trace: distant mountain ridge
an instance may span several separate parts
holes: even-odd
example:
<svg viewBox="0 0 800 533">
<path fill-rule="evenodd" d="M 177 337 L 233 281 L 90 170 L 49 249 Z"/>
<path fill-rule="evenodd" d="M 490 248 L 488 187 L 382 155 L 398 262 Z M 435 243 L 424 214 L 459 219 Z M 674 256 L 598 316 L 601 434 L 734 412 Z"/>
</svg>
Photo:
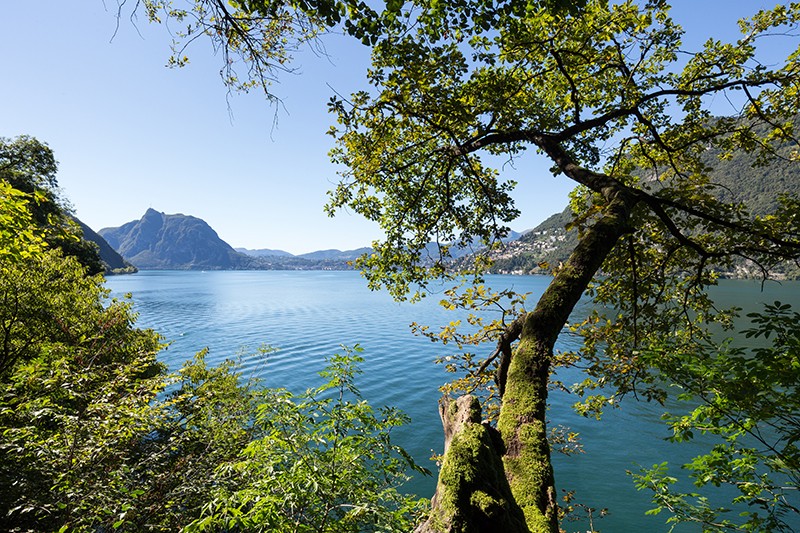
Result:
<svg viewBox="0 0 800 533">
<path fill-rule="evenodd" d="M 227 243 L 202 219 L 184 214 L 166 214 L 149 208 L 141 219 L 126 223 L 121 226 L 99 230 L 99 235 L 128 262 L 137 268 L 145 270 L 162 269 L 193 270 L 347 270 L 352 269 L 350 262 L 373 250 L 367 246 L 353 250 L 326 249 L 302 254 L 296 256 L 283 250 L 234 248 Z M 452 249 L 453 257 L 463 257 L 473 252 L 475 248 Z M 524 235 L 511 231 L 506 241 Z"/>
<path fill-rule="evenodd" d="M 235 248 L 236 251 L 252 257 L 263 258 L 286 258 L 290 257 L 317 261 L 322 260 L 349 261 L 353 260 L 362 255 L 373 250 L 367 246 L 353 250 L 342 251 L 337 249 L 330 249 L 322 250 L 296 255 L 290 253 L 282 250 Z"/>
<path fill-rule="evenodd" d="M 236 250 L 226 242 L 202 219 L 184 214 L 166 214 L 149 208 L 141 219 L 132 221 L 118 227 L 101 229 L 98 233 L 123 257 L 137 268 L 145 270 L 162 269 L 195 270 L 345 270 L 352 268 L 346 263 L 368 249 L 342 252 L 336 250 L 327 250 L 298 256 L 279 250 Z"/>
<path fill-rule="evenodd" d="M 372 251 L 372 249 L 368 247 L 363 247 L 353 250 L 341 251 L 337 249 L 322 250 L 299 255 L 298 257 L 311 260 L 336 260 L 351 261 L 363 255 Z"/>
<path fill-rule="evenodd" d="M 254 257 L 294 257 L 294 254 L 282 250 L 264 249 L 250 249 L 238 247 L 234 248 L 237 252 L 245 254 Z"/>
</svg>

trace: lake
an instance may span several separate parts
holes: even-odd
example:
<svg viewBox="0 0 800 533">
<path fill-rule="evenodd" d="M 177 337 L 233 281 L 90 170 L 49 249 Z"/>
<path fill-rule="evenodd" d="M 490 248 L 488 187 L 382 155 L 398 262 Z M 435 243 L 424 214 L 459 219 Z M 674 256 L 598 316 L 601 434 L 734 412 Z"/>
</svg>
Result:
<svg viewBox="0 0 800 533">
<path fill-rule="evenodd" d="M 300 271 L 144 271 L 131 275 L 109 277 L 106 284 L 115 296 L 131 293 L 139 319 L 138 326 L 154 328 L 172 343 L 159 357 L 174 370 L 202 348 L 209 348 L 209 364 L 251 353 L 264 343 L 280 349 L 272 355 L 244 359 L 244 372 L 261 377 L 267 386 L 285 387 L 298 393 L 319 383 L 317 372 L 324 367 L 324 357 L 341 352 L 340 346 L 362 345 L 365 359 L 358 385 L 364 397 L 374 406 L 395 405 L 412 418 L 412 422 L 394 435 L 419 463 L 434 471 L 435 465 L 427 458 L 442 451 L 443 436 L 437 410 L 438 388 L 452 376 L 432 360 L 455 351 L 412 334 L 408 324 L 415 322 L 437 327 L 457 318 L 438 305 L 439 295 L 433 294 L 418 304 L 396 303 L 384 292 L 370 292 L 358 272 Z M 554 454 L 557 489 L 575 491 L 576 500 L 590 507 L 609 509 L 609 515 L 594 523 L 603 532 L 646 531 L 667 531 L 666 515 L 644 516 L 651 506 L 649 493 L 636 491 L 626 471 L 669 460 L 679 477 L 678 466 L 703 450 L 698 443 L 672 444 L 664 440 L 669 433 L 659 418 L 662 407 L 630 400 L 598 421 L 576 416 L 570 407 L 577 398 L 556 391 L 551 394 L 550 424 L 564 425 L 581 434 L 586 453 L 570 457 Z M 760 283 L 747 281 L 723 281 L 717 291 L 721 304 L 746 307 L 777 300 L 800 305 L 800 283 L 767 284 L 762 292 Z M 511 287 L 520 292 L 531 292 L 533 299 L 543 292 L 551 278 L 543 276 L 488 276 L 487 284 L 497 289 Z M 435 477 L 416 476 L 406 490 L 431 498 L 436 484 Z M 565 522 L 562 526 L 569 531 L 586 531 L 586 524 Z M 567 384 L 576 381 L 579 375 L 559 374 Z M 557 347 L 565 350 L 570 339 L 563 339 Z M 687 527 L 679 531 L 700 531 Z"/>
</svg>

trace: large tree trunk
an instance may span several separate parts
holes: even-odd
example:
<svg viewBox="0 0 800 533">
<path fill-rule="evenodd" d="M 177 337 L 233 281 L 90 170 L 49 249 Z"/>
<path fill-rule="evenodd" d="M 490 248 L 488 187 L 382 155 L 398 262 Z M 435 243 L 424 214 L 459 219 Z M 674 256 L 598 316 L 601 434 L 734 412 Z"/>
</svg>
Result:
<svg viewBox="0 0 800 533">
<path fill-rule="evenodd" d="M 528 533 L 522 510 L 516 505 L 503 470 L 502 455 L 502 442 L 496 429 L 481 423 L 481 410 L 477 398 L 467 395 L 454 400 L 444 396 L 440 402 L 440 412 L 445 434 L 445 451 L 436 491 L 432 501 L 432 511 L 428 520 L 416 529 L 414 533 L 479 533 L 483 532 Z"/>
<path fill-rule="evenodd" d="M 629 231 L 628 222 L 634 201 L 617 195 L 607 207 L 603 216 L 580 236 L 579 242 L 565 265 L 559 270 L 531 313 L 526 317 L 518 345 L 510 363 L 498 424 L 506 450 L 503 460 L 506 474 L 517 504 L 523 509 L 528 527 L 532 533 L 557 533 L 559 529 L 555 486 L 546 428 L 546 408 L 550 368 L 555 342 L 575 306 L 621 235 Z"/>
<path fill-rule="evenodd" d="M 532 312 L 526 315 L 520 336 L 520 342 L 513 354 L 504 383 L 499 384 L 504 391 L 498 426 L 502 442 L 494 448 L 502 453 L 502 464 L 496 464 L 482 443 L 486 439 L 477 434 L 483 426 L 474 419 L 474 408 L 469 423 L 448 425 L 445 411 L 442 415 L 448 440 L 430 521 L 416 531 L 423 533 L 522 531 L 496 522 L 487 522 L 474 512 L 476 497 L 442 497 L 446 489 L 454 487 L 453 477 L 470 477 L 471 495 L 479 484 L 496 485 L 495 478 L 499 471 L 507 480 L 513 497 L 509 503 L 501 506 L 505 513 L 519 506 L 523 513 L 527 531 L 534 533 L 558 533 L 558 512 L 553 472 L 547 438 L 546 409 L 549 376 L 554 345 L 571 312 L 619 238 L 629 230 L 628 223 L 635 200 L 618 194 L 608 204 L 602 217 L 581 235 L 579 242 L 566 264 L 559 270 Z M 487 477 L 482 481 L 474 481 L 473 477 Z M 467 452 L 462 444 L 468 442 Z"/>
</svg>

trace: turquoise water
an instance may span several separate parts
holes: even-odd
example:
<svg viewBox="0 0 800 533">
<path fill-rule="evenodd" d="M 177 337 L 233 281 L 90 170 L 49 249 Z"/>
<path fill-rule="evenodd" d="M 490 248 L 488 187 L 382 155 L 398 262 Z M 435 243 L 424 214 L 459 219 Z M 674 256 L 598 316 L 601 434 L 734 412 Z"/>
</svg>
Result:
<svg viewBox="0 0 800 533">
<path fill-rule="evenodd" d="M 160 356 L 174 370 L 200 349 L 208 347 L 210 363 L 253 352 L 264 343 L 280 349 L 265 360 L 257 357 L 245 359 L 245 371 L 262 377 L 267 385 L 300 391 L 319 383 L 317 373 L 324 365 L 324 358 L 341 351 L 340 345 L 362 345 L 366 359 L 358 387 L 373 406 L 392 405 L 401 408 L 413 421 L 396 434 L 399 442 L 423 465 L 435 469 L 428 459 L 432 452 L 441 453 L 443 436 L 437 410 L 438 388 L 451 377 L 433 359 L 452 352 L 447 348 L 411 334 L 410 322 L 438 326 L 457 318 L 437 305 L 440 295 L 433 294 L 418 304 L 396 303 L 385 293 L 368 291 L 364 280 L 356 272 L 215 271 L 144 271 L 134 275 L 110 277 L 107 284 L 115 296 L 132 293 L 141 326 L 157 329 L 171 344 Z M 650 507 L 649 494 L 636 491 L 626 471 L 668 460 L 677 466 L 702 450 L 699 443 L 675 445 L 664 440 L 668 433 L 659 419 L 662 407 L 631 401 L 597 421 L 576 416 L 569 407 L 576 399 L 564 392 L 551 393 L 550 424 L 563 425 L 581 433 L 586 454 L 554 457 L 557 488 L 576 492 L 577 501 L 593 508 L 608 508 L 609 515 L 594 523 L 602 532 L 667 531 L 666 516 L 644 516 Z M 724 282 L 718 292 L 721 302 L 749 306 L 778 299 L 800 305 L 800 284 L 769 284 L 762 293 L 757 282 Z M 545 290 L 549 277 L 490 276 L 487 283 L 496 288 L 509 287 L 538 296 Z M 418 477 L 410 483 L 407 490 L 430 498 L 435 488 L 435 478 Z M 586 523 L 563 523 L 567 531 L 586 531 Z M 580 376 L 566 373 L 560 376 L 567 384 L 576 381 Z M 566 348 L 571 339 L 562 339 L 559 348 Z M 686 527 L 679 531 L 700 531 Z"/>
</svg>

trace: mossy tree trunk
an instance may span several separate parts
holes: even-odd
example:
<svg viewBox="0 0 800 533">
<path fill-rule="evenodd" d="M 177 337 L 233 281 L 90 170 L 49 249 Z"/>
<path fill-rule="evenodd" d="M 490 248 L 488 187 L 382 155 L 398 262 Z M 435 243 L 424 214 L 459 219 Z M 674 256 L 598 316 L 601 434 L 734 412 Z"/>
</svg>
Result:
<svg viewBox="0 0 800 533">
<path fill-rule="evenodd" d="M 631 209 L 635 202 L 619 193 L 608 205 L 603 216 L 590 228 L 585 231 L 567 262 L 554 278 L 532 312 L 526 316 L 519 343 L 509 364 L 498 425 L 506 450 L 503 460 L 505 471 L 517 504 L 523 509 L 528 527 L 532 533 L 558 532 L 558 517 L 554 479 L 547 436 L 546 409 L 549 374 L 554 345 L 571 312 L 621 235 L 629 231 L 628 224 Z"/>
<path fill-rule="evenodd" d="M 475 513 L 477 486 L 496 486 L 497 469 L 508 482 L 512 497 L 503 509 L 521 509 L 526 525 L 521 528 L 532 533 L 559 533 L 558 512 L 554 479 L 547 436 L 546 409 L 549 377 L 554 345 L 570 314 L 606 258 L 622 235 L 629 231 L 630 212 L 637 201 L 620 191 L 606 196 L 611 199 L 600 218 L 582 234 L 578 244 L 567 262 L 558 272 L 532 312 L 527 314 L 519 336 L 520 342 L 513 354 L 501 388 L 504 392 L 498 425 L 500 443 L 494 447 L 498 448 L 503 462 L 493 461 L 474 411 L 470 411 L 469 424 L 449 422 L 446 408 L 442 414 L 447 443 L 431 519 L 417 532 L 496 532 L 499 522 L 485 522 L 485 513 Z M 463 492 L 474 496 L 454 497 L 462 489 L 464 476 L 469 478 L 470 491 Z"/>
<path fill-rule="evenodd" d="M 477 533 L 500 530 L 504 533 L 528 533 L 522 510 L 516 505 L 504 472 L 502 460 L 503 446 L 497 430 L 481 422 L 481 412 L 478 398 L 467 395 L 454 400 L 446 396 L 440 402 L 440 412 L 445 434 L 445 453 L 435 494 L 432 501 L 433 507 L 430 518 L 416 529 L 415 533 Z"/>
</svg>

